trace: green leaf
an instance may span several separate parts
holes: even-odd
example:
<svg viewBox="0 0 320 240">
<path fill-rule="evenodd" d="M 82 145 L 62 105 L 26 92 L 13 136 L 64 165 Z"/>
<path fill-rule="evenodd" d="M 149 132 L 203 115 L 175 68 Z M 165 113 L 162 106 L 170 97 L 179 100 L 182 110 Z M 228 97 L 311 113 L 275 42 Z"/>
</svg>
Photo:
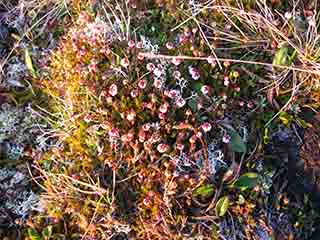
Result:
<svg viewBox="0 0 320 240">
<path fill-rule="evenodd" d="M 217 216 L 221 216 L 220 217 L 225 215 L 229 206 L 229 197 L 227 196 L 223 196 L 225 197 L 221 197 L 218 201 L 216 205 L 215 210 Z"/>
<path fill-rule="evenodd" d="M 188 105 L 191 109 L 193 111 L 197 111 L 197 101 L 194 99 L 192 99 L 188 101 Z"/>
<path fill-rule="evenodd" d="M 238 188 L 242 191 L 246 190 L 247 188 L 251 188 L 255 187 L 258 183 L 258 175 L 256 173 L 250 172 L 241 176 L 233 185 L 234 187 Z"/>
<path fill-rule="evenodd" d="M 235 131 L 229 129 L 228 131 L 227 129 L 228 134 L 230 135 L 231 139 L 229 143 L 229 145 L 234 152 L 245 153 L 247 150 L 246 144 L 243 141 L 240 135 Z"/>
<path fill-rule="evenodd" d="M 27 68 L 35 79 L 36 76 L 36 72 L 33 66 L 32 59 L 30 55 L 29 51 L 26 47 L 25 52 L 25 63 L 27 67 Z"/>
<path fill-rule="evenodd" d="M 280 65 L 287 65 L 288 61 L 288 49 L 287 47 L 283 47 L 279 49 L 275 54 L 273 61 L 273 66 Z"/>
<path fill-rule="evenodd" d="M 32 240 L 42 240 L 42 239 L 38 232 L 34 229 L 29 228 L 28 231 L 28 237 Z"/>
<path fill-rule="evenodd" d="M 208 184 L 203 186 L 202 186 L 198 188 L 193 192 L 193 196 L 196 196 L 201 195 L 202 197 L 206 197 L 212 195 L 214 191 L 214 187 L 213 184 Z"/>
<path fill-rule="evenodd" d="M 44 237 L 46 238 L 44 239 L 49 239 L 52 235 L 52 228 L 54 228 L 50 225 L 51 226 L 47 226 L 44 230 L 43 228 L 42 235 Z"/>
</svg>

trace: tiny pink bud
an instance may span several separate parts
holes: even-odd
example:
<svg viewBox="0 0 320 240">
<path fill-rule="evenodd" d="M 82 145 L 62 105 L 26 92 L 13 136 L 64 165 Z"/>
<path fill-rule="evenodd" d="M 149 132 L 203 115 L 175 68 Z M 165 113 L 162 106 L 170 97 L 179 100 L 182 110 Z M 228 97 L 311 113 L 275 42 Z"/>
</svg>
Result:
<svg viewBox="0 0 320 240">
<path fill-rule="evenodd" d="M 129 62 L 128 59 L 124 58 L 122 60 L 121 58 L 120 64 L 122 67 L 127 68 L 129 66 Z"/>
<path fill-rule="evenodd" d="M 112 84 L 109 89 L 109 92 L 108 93 L 112 96 L 116 96 L 118 92 L 118 89 L 116 84 Z"/>
<path fill-rule="evenodd" d="M 184 145 L 179 143 L 177 143 L 176 146 L 177 150 L 182 151 L 184 149 Z"/>
<path fill-rule="evenodd" d="M 205 95 L 207 95 L 209 93 L 210 87 L 206 85 L 203 85 L 201 88 L 201 92 Z"/>
<path fill-rule="evenodd" d="M 160 120 L 164 120 L 165 118 L 165 114 L 160 112 L 158 115 L 158 116 Z"/>
<path fill-rule="evenodd" d="M 136 45 L 136 46 L 138 49 L 142 49 L 143 48 L 143 44 L 140 40 Z"/>
<path fill-rule="evenodd" d="M 199 70 L 193 67 L 189 67 L 189 73 L 192 77 L 194 80 L 198 80 L 200 78 L 200 74 Z"/>
<path fill-rule="evenodd" d="M 152 126 L 148 123 L 144 124 L 142 127 L 143 131 L 148 131 L 151 127 Z"/>
<path fill-rule="evenodd" d="M 178 94 L 177 90 L 170 90 L 168 96 L 171 100 L 172 99 L 176 98 Z"/>
<path fill-rule="evenodd" d="M 202 128 L 204 132 L 208 132 L 211 131 L 212 127 L 210 123 L 206 122 L 207 123 L 203 123 L 201 126 L 201 128 Z"/>
<path fill-rule="evenodd" d="M 147 83 L 146 80 L 142 79 L 140 81 L 139 79 L 138 86 L 139 88 L 144 89 L 145 88 Z"/>
<path fill-rule="evenodd" d="M 196 133 L 196 137 L 198 138 L 202 138 L 202 136 L 203 136 L 201 132 L 200 131 Z"/>
<path fill-rule="evenodd" d="M 162 113 L 167 113 L 168 109 L 168 104 L 163 104 L 159 107 L 159 111 Z"/>
<path fill-rule="evenodd" d="M 174 48 L 173 44 L 171 42 L 167 42 L 166 44 L 166 48 L 170 50 Z"/>
<path fill-rule="evenodd" d="M 109 131 L 109 136 L 114 138 L 115 137 L 119 137 L 119 133 L 118 129 L 114 128 L 113 129 Z"/>
<path fill-rule="evenodd" d="M 238 86 L 237 86 L 233 89 L 237 92 L 240 92 L 241 88 Z"/>
<path fill-rule="evenodd" d="M 231 139 L 231 137 L 227 134 L 225 134 L 222 139 L 223 143 L 229 143 Z"/>
<path fill-rule="evenodd" d="M 132 111 L 128 113 L 127 117 L 126 117 L 128 121 L 134 121 L 136 116 L 136 113 L 133 111 Z"/>
<path fill-rule="evenodd" d="M 159 79 L 155 79 L 157 80 L 154 80 L 154 86 L 159 89 L 162 87 L 162 83 Z"/>
<path fill-rule="evenodd" d="M 172 63 L 176 66 L 180 65 L 182 61 L 180 60 L 182 59 L 180 59 L 176 57 L 172 59 Z"/>
<path fill-rule="evenodd" d="M 169 150 L 169 146 L 166 144 L 162 143 L 157 146 L 157 150 L 159 153 L 163 153 Z"/>
<path fill-rule="evenodd" d="M 146 138 L 146 133 L 144 131 L 140 130 L 138 134 L 139 142 L 144 142 Z"/>
<path fill-rule="evenodd" d="M 131 39 L 128 43 L 128 47 L 130 48 L 134 48 L 135 46 L 135 42 L 132 40 Z"/>
<path fill-rule="evenodd" d="M 130 94 L 132 98 L 136 98 L 139 94 L 138 90 L 135 89 L 131 91 Z"/>
<path fill-rule="evenodd" d="M 207 58 L 207 62 L 212 65 L 215 65 L 216 61 L 214 56 L 210 56 Z"/>
<path fill-rule="evenodd" d="M 183 107 L 186 103 L 186 102 L 183 98 L 179 98 L 176 102 L 176 104 L 179 108 Z"/>
<path fill-rule="evenodd" d="M 254 105 L 253 101 L 249 101 L 247 104 L 248 109 L 249 108 L 253 108 L 254 106 Z"/>
<path fill-rule="evenodd" d="M 239 104 L 239 106 L 243 107 L 244 106 L 244 102 L 242 101 L 240 101 Z"/>
<path fill-rule="evenodd" d="M 137 57 L 139 61 L 140 59 L 140 61 L 144 60 L 144 54 L 140 52 L 139 52 Z"/>
<path fill-rule="evenodd" d="M 152 63 L 148 63 L 147 65 L 147 69 L 148 71 L 153 72 L 155 68 L 155 65 Z"/>
</svg>

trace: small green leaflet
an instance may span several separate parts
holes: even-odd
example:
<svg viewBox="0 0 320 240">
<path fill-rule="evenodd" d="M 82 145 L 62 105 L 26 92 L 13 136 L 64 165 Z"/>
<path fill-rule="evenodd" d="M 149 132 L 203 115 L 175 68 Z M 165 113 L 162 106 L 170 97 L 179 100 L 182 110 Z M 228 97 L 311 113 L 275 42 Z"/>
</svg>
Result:
<svg viewBox="0 0 320 240">
<path fill-rule="evenodd" d="M 52 235 L 52 231 L 53 227 L 51 225 L 47 227 L 42 231 L 42 236 L 43 236 L 47 239 L 49 239 Z"/>
<path fill-rule="evenodd" d="M 288 49 L 287 47 L 283 47 L 279 49 L 275 54 L 273 61 L 273 63 L 272 63 L 274 67 L 281 65 L 287 65 L 288 63 Z"/>
<path fill-rule="evenodd" d="M 203 186 L 202 186 L 198 188 L 193 192 L 193 196 L 196 196 L 201 195 L 203 197 L 209 196 L 213 194 L 214 190 L 214 188 L 213 184 L 208 184 Z"/>
<path fill-rule="evenodd" d="M 40 236 L 36 230 L 34 229 L 29 228 L 28 231 L 28 235 L 31 240 L 42 240 L 41 236 Z"/>
<path fill-rule="evenodd" d="M 241 190 L 242 191 L 246 190 L 246 189 L 255 187 L 258 183 L 258 175 L 256 173 L 250 172 L 245 174 L 244 174 L 240 177 L 239 178 L 233 185 L 235 187 Z"/>
<path fill-rule="evenodd" d="M 216 205 L 215 210 L 217 216 L 221 217 L 225 215 L 228 209 L 229 205 L 229 197 L 227 196 L 223 196 L 225 197 L 221 197 L 218 201 Z"/>
<path fill-rule="evenodd" d="M 241 137 L 237 132 L 230 129 L 227 130 L 227 131 L 231 138 L 229 145 L 234 152 L 245 153 L 247 150 L 246 144 L 243 141 Z"/>
<path fill-rule="evenodd" d="M 25 52 L 25 61 L 27 68 L 35 79 L 36 76 L 36 72 L 33 65 L 31 56 L 30 55 L 29 51 L 26 47 Z"/>
<path fill-rule="evenodd" d="M 188 106 L 194 111 L 197 111 L 197 101 L 194 99 L 190 99 L 188 102 Z"/>
</svg>

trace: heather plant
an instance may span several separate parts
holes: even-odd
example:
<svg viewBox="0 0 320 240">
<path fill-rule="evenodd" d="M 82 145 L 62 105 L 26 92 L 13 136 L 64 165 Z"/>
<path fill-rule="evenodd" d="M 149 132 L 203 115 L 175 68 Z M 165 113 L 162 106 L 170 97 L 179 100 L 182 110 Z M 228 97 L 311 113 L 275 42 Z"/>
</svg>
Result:
<svg viewBox="0 0 320 240">
<path fill-rule="evenodd" d="M 49 68 L 49 78 L 41 79 L 38 83 L 51 98 L 52 118 L 56 123 L 57 135 L 61 136 L 61 144 L 47 153 L 36 163 L 35 167 L 42 177 L 42 186 L 47 189 L 43 197 L 49 216 L 53 218 L 56 224 L 63 222 L 69 226 L 70 231 L 64 233 L 71 237 L 74 232 L 83 237 L 88 236 L 99 238 L 125 235 L 140 239 L 152 238 L 173 239 L 202 235 L 208 237 L 212 235 L 210 228 L 206 227 L 225 215 L 231 200 L 221 194 L 226 191 L 223 181 L 229 184 L 239 175 L 239 167 L 235 161 L 241 159 L 241 165 L 247 151 L 248 134 L 244 122 L 240 123 L 240 127 L 233 126 L 224 113 L 233 105 L 241 111 L 251 111 L 254 107 L 254 102 L 242 103 L 238 87 L 239 72 L 229 68 L 229 63 L 225 61 L 222 74 L 213 56 L 208 55 L 207 61 L 203 64 L 180 59 L 178 55 L 188 53 L 192 42 L 198 41 L 197 30 L 184 29 L 179 37 L 181 46 L 168 42 L 163 46 L 158 46 L 145 36 L 128 36 L 114 19 L 100 16 L 94 17 L 85 12 L 81 12 L 75 24 L 61 40 L 57 49 L 53 52 Z M 162 47 L 178 57 L 169 60 L 163 59 L 147 60 L 144 53 L 156 54 Z M 216 174 L 221 171 L 226 174 L 223 180 Z M 255 181 L 255 174 L 250 174 L 249 180 Z M 234 169 L 227 171 L 231 164 Z M 238 187 L 247 188 L 240 183 Z"/>
</svg>

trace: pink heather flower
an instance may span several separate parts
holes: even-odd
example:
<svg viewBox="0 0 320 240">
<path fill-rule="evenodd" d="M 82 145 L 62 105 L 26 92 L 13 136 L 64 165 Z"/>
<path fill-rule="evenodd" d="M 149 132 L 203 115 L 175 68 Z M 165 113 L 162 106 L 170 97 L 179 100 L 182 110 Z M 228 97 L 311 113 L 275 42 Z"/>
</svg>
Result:
<svg viewBox="0 0 320 240">
<path fill-rule="evenodd" d="M 87 123 L 91 122 L 93 118 L 92 117 L 90 114 L 86 114 L 83 120 Z"/>
<path fill-rule="evenodd" d="M 151 201 L 149 197 L 145 197 L 143 200 L 143 204 L 146 206 L 149 206 L 151 203 Z"/>
<path fill-rule="evenodd" d="M 94 61 L 90 64 L 89 64 L 88 68 L 90 72 L 96 72 L 97 70 L 97 65 L 96 61 Z"/>
<path fill-rule="evenodd" d="M 179 108 L 183 107 L 186 103 L 186 102 L 183 98 L 179 98 L 176 102 L 176 104 Z"/>
<path fill-rule="evenodd" d="M 177 150 L 182 151 L 184 149 L 184 145 L 179 143 L 177 143 L 176 146 Z"/>
<path fill-rule="evenodd" d="M 238 86 L 237 86 L 233 89 L 237 92 L 240 92 L 241 88 Z"/>
<path fill-rule="evenodd" d="M 121 136 L 121 141 L 127 143 L 125 142 L 129 142 L 128 137 L 128 135 L 126 134 Z"/>
<path fill-rule="evenodd" d="M 177 90 L 170 90 L 168 94 L 168 96 L 171 100 L 172 99 L 176 98 L 178 94 Z"/>
<path fill-rule="evenodd" d="M 223 143 L 229 143 L 231 139 L 230 135 L 226 134 L 225 134 L 222 139 Z"/>
<path fill-rule="evenodd" d="M 114 128 L 110 130 L 109 133 L 109 137 L 116 138 L 114 137 L 119 137 L 119 132 L 117 128 Z"/>
<path fill-rule="evenodd" d="M 182 60 L 176 57 L 172 59 L 172 63 L 176 66 L 180 65 L 182 61 Z"/>
<path fill-rule="evenodd" d="M 121 58 L 120 64 L 122 67 L 127 68 L 129 66 L 129 62 L 128 59 L 124 58 L 122 60 Z"/>
<path fill-rule="evenodd" d="M 112 84 L 109 89 L 108 93 L 112 96 L 116 96 L 118 92 L 118 89 L 116 84 Z"/>
<path fill-rule="evenodd" d="M 153 72 L 155 68 L 155 65 L 152 63 L 148 63 L 147 66 L 146 66 L 148 71 Z"/>
<path fill-rule="evenodd" d="M 174 48 L 173 44 L 171 42 L 167 42 L 166 44 L 166 48 L 170 50 Z"/>
<path fill-rule="evenodd" d="M 208 132 L 211 131 L 212 127 L 210 123 L 206 122 L 207 123 L 203 123 L 201 126 L 201 128 L 202 128 L 204 132 Z"/>
<path fill-rule="evenodd" d="M 224 78 L 224 84 L 225 86 L 229 86 L 230 83 L 229 78 L 230 77 L 226 76 Z"/>
<path fill-rule="evenodd" d="M 147 104 L 147 108 L 152 109 L 153 108 L 153 104 L 150 102 L 148 103 Z"/>
<path fill-rule="evenodd" d="M 210 56 L 207 58 L 207 62 L 212 65 L 215 65 L 216 62 L 214 61 L 216 61 L 214 56 Z"/>
<path fill-rule="evenodd" d="M 201 138 L 203 135 L 200 131 L 196 133 L 196 137 L 199 138 Z"/>
<path fill-rule="evenodd" d="M 188 37 L 184 35 L 180 35 L 179 39 L 179 43 L 186 43 L 188 41 Z"/>
<path fill-rule="evenodd" d="M 162 113 L 167 113 L 168 109 L 168 104 L 163 104 L 159 107 L 159 111 Z"/>
<path fill-rule="evenodd" d="M 128 43 L 128 47 L 130 48 L 134 48 L 135 46 L 135 42 L 132 40 L 131 39 Z"/>
<path fill-rule="evenodd" d="M 160 120 L 164 120 L 165 118 L 165 114 L 160 112 L 158 115 L 158 116 Z"/>
<path fill-rule="evenodd" d="M 143 53 L 139 52 L 137 57 L 139 61 L 140 59 L 140 61 L 144 60 L 144 56 Z"/>
<path fill-rule="evenodd" d="M 138 85 L 139 88 L 144 89 L 145 88 L 147 83 L 146 80 L 142 79 L 143 80 L 139 80 Z"/>
<path fill-rule="evenodd" d="M 162 84 L 160 80 L 159 79 L 155 79 L 157 80 L 154 80 L 154 86 L 159 89 L 162 87 Z"/>
<path fill-rule="evenodd" d="M 200 102 L 198 103 L 197 104 L 197 108 L 199 109 L 203 108 L 203 104 Z"/>
<path fill-rule="evenodd" d="M 136 98 L 139 94 L 138 90 L 135 89 L 131 91 L 130 94 L 132 98 Z"/>
<path fill-rule="evenodd" d="M 206 85 L 203 85 L 201 88 L 201 92 L 205 95 L 207 95 L 209 93 L 210 87 Z"/>
<path fill-rule="evenodd" d="M 157 146 L 157 150 L 159 153 L 163 153 L 169 150 L 169 146 L 166 144 L 162 143 Z"/>
<path fill-rule="evenodd" d="M 128 141 L 131 141 L 129 142 L 133 141 L 134 137 L 134 134 L 131 132 L 130 131 L 127 135 Z"/>
<path fill-rule="evenodd" d="M 200 74 L 199 70 L 193 67 L 189 67 L 189 73 L 192 77 L 194 80 L 198 80 L 200 78 Z"/>
<path fill-rule="evenodd" d="M 144 142 L 146 138 L 146 133 L 144 131 L 140 130 L 138 134 L 139 142 Z"/>
<path fill-rule="evenodd" d="M 242 101 L 240 101 L 239 104 L 239 106 L 243 107 L 244 106 L 244 102 Z"/>
<path fill-rule="evenodd" d="M 253 108 L 254 106 L 254 105 L 253 101 L 249 101 L 247 104 L 248 109 L 249 108 Z"/>
<path fill-rule="evenodd" d="M 144 124 L 142 127 L 143 131 L 148 131 L 151 127 L 152 126 L 148 123 Z"/>
<path fill-rule="evenodd" d="M 134 111 L 130 111 L 126 117 L 128 121 L 134 121 L 136 116 L 136 113 Z"/>
<path fill-rule="evenodd" d="M 143 47 L 143 44 L 140 40 L 136 45 L 137 48 L 140 49 Z"/>
</svg>

